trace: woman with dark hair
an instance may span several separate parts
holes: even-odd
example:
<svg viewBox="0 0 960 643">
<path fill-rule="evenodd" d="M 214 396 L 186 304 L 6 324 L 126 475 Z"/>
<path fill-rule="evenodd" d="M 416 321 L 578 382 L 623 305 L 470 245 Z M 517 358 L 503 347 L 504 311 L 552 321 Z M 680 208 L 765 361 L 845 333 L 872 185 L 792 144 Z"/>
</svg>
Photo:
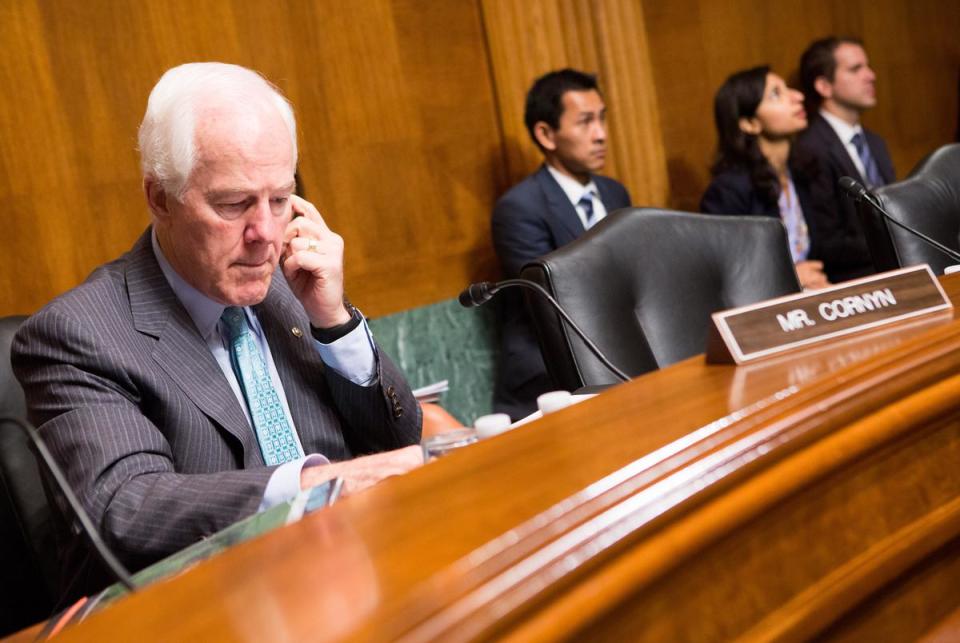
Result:
<svg viewBox="0 0 960 643">
<path fill-rule="evenodd" d="M 821 261 L 815 260 L 815 247 L 811 253 L 811 233 L 807 223 L 813 207 L 808 178 L 812 169 L 791 156 L 792 137 L 807 126 L 802 93 L 787 87 L 782 79 L 764 65 L 736 73 L 730 76 L 717 92 L 714 108 L 718 139 L 717 157 L 712 169 L 713 179 L 701 200 L 701 212 L 714 214 L 765 215 L 779 217 L 784 223 L 800 283 L 805 288 L 817 288 L 829 285 Z"/>
</svg>

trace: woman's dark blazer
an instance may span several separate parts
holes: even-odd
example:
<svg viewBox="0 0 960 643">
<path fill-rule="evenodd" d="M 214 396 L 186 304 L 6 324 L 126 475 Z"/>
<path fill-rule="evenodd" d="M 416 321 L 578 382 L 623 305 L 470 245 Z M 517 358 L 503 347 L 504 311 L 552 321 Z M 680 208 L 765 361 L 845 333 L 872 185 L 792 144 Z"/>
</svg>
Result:
<svg viewBox="0 0 960 643">
<path fill-rule="evenodd" d="M 775 202 L 770 203 L 763 199 L 753 185 L 748 171 L 744 169 L 727 169 L 715 175 L 703 196 L 700 206 L 701 212 L 711 214 L 748 215 L 762 215 L 780 218 L 779 205 Z M 810 182 L 802 172 L 791 169 L 791 174 L 809 232 L 811 240 L 809 259 L 819 259 L 816 227 L 815 204 L 810 188 Z"/>
</svg>

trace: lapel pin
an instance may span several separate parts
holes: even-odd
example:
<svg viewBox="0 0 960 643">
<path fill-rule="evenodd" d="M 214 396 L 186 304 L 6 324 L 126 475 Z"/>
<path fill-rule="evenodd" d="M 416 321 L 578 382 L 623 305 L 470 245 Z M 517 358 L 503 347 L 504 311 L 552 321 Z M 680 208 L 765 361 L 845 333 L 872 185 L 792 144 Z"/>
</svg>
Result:
<svg viewBox="0 0 960 643">
<path fill-rule="evenodd" d="M 300 338 L 303 336 L 303 332 L 298 326 L 294 326 L 290 329 L 292 333 L 295 337 Z"/>
</svg>

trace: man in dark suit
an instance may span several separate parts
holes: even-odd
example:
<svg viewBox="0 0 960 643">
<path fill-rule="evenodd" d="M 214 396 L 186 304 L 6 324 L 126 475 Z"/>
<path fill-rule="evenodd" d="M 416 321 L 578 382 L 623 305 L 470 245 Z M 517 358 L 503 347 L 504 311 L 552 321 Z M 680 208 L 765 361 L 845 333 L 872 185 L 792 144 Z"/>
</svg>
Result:
<svg viewBox="0 0 960 643">
<path fill-rule="evenodd" d="M 798 138 L 796 147 L 797 155 L 817 159 L 818 170 L 812 188 L 820 206 L 811 215 L 817 219 L 810 223 L 820 231 L 820 248 L 826 271 L 831 282 L 835 283 L 872 273 L 874 269 L 864 234 L 853 203 L 844 195 L 837 183 L 842 176 L 849 176 L 859 180 L 869 187 L 878 187 L 895 180 L 894 168 L 883 139 L 860 125 L 861 114 L 876 105 L 875 75 L 870 66 L 862 43 L 856 39 L 830 37 L 813 42 L 802 55 L 800 65 L 800 79 L 805 96 L 810 125 Z"/>
<path fill-rule="evenodd" d="M 333 477 L 342 477 L 349 493 L 420 464 L 420 412 L 405 379 L 373 342 L 363 317 L 343 298 L 343 240 L 328 229 L 315 207 L 293 194 L 297 153 L 294 114 L 285 99 L 257 73 L 232 65 L 205 62 L 170 69 L 152 90 L 139 138 L 145 193 L 153 224 L 126 255 L 96 270 L 82 285 L 56 299 L 25 323 L 14 341 L 13 364 L 27 395 L 29 412 L 105 540 L 129 566 L 140 567 Z M 67 576 L 88 572 L 81 543 L 70 542 L 64 555 Z M 88 576 L 83 582 L 88 592 L 100 579 Z"/>
<path fill-rule="evenodd" d="M 523 265 L 572 241 L 610 212 L 630 205 L 629 193 L 618 181 L 594 174 L 603 168 L 606 156 L 606 109 L 594 76 L 570 69 L 547 73 L 535 81 L 526 98 L 525 123 L 532 139 L 544 155 L 544 166 L 512 188 L 497 201 L 492 218 L 493 241 L 506 278 L 517 277 Z M 494 403 L 495 409 L 518 419 L 536 410 L 536 396 L 553 388 L 540 353 L 532 323 L 520 294 L 516 290 L 505 292 L 500 307 L 500 353 Z"/>
</svg>

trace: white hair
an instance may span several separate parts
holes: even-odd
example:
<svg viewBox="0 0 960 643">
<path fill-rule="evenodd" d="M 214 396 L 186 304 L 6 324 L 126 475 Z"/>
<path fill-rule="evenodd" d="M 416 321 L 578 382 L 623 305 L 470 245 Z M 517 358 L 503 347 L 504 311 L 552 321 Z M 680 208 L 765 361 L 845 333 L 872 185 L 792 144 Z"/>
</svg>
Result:
<svg viewBox="0 0 960 643">
<path fill-rule="evenodd" d="M 277 109 L 290 132 L 294 165 L 297 158 L 296 122 L 292 107 L 275 86 L 255 71 L 232 64 L 209 62 L 185 64 L 169 69 L 155 85 L 149 97 L 145 114 L 138 131 L 138 145 L 143 176 L 157 179 L 167 193 L 181 199 L 196 160 L 194 133 L 198 109 L 210 104 L 235 106 L 240 110 L 265 99 Z"/>
</svg>

